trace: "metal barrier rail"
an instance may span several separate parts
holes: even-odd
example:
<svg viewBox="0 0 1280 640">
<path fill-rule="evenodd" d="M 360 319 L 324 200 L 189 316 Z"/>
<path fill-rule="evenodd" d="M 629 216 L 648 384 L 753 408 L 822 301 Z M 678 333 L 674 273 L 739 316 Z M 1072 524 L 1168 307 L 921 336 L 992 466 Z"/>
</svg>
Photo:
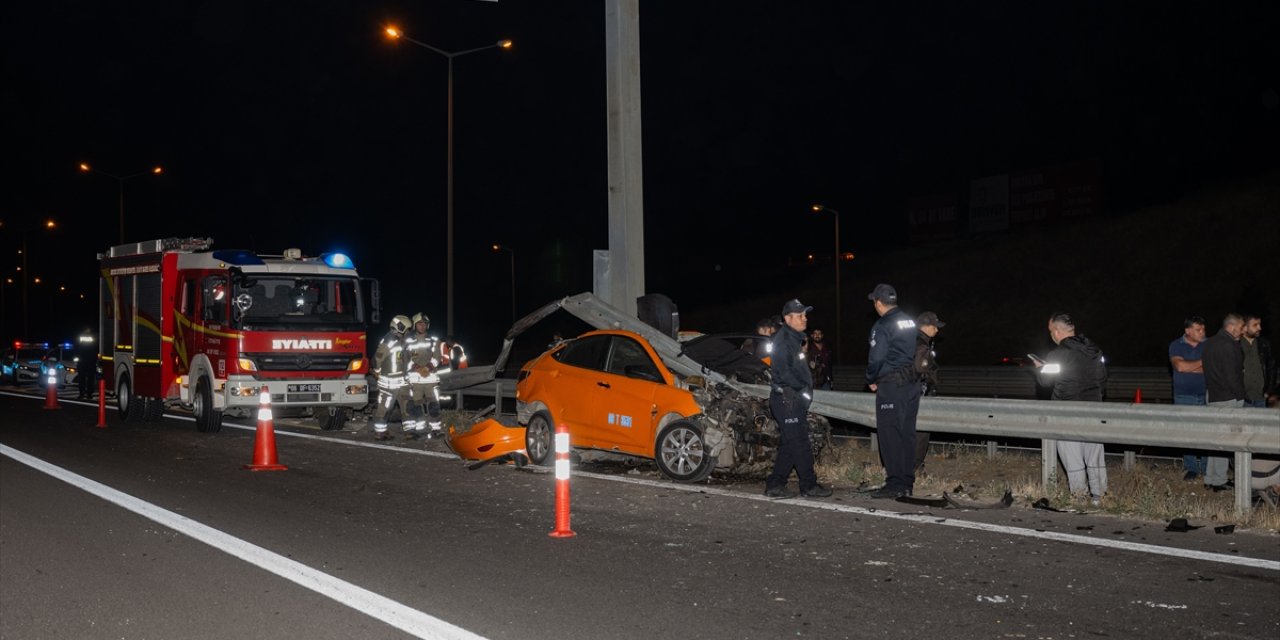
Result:
<svg viewBox="0 0 1280 640">
<path fill-rule="evenodd" d="M 1038 397 L 1034 369 L 1028 367 L 996 366 L 988 367 L 948 366 L 941 369 L 938 390 L 939 394 L 946 396 L 1016 398 L 1030 399 Z M 1136 391 L 1141 390 L 1145 401 L 1172 402 L 1171 375 L 1166 367 L 1110 367 L 1106 390 L 1108 399 L 1122 401 L 1132 400 Z M 845 391 L 863 391 L 865 367 L 847 365 L 834 367 L 834 389 Z"/>
</svg>

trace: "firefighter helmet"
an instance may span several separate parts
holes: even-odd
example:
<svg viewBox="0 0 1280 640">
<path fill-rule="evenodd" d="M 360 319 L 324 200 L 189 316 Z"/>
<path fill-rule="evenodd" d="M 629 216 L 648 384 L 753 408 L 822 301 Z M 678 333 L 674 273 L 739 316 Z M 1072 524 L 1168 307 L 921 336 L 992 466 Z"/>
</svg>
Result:
<svg viewBox="0 0 1280 640">
<path fill-rule="evenodd" d="M 410 320 L 407 316 L 401 315 L 397 315 L 391 321 L 390 326 L 393 331 L 398 334 L 403 334 L 410 328 Z"/>
<path fill-rule="evenodd" d="M 422 322 L 426 323 L 428 329 L 430 326 L 430 320 L 425 312 L 417 312 L 412 317 L 412 324 L 416 327 L 417 322 Z"/>
</svg>

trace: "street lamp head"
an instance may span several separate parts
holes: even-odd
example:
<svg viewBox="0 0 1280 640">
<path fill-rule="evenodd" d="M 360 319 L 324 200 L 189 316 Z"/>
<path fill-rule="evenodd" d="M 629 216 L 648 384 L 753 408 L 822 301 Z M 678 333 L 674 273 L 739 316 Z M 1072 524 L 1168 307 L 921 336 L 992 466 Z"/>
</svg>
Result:
<svg viewBox="0 0 1280 640">
<path fill-rule="evenodd" d="M 493 244 L 492 246 L 492 250 L 496 252 L 496 251 L 500 251 L 503 247 L 499 244 Z"/>
<path fill-rule="evenodd" d="M 152 169 L 151 173 L 156 174 L 154 175 L 159 175 L 163 173 L 163 169 L 161 166 L 157 166 Z"/>
<path fill-rule="evenodd" d="M 51 229 L 56 227 L 56 224 L 54 220 L 50 219 L 45 221 L 45 227 Z"/>
<path fill-rule="evenodd" d="M 811 208 L 812 208 L 812 210 L 816 212 L 820 212 L 824 210 L 825 209 L 824 205 L 820 204 L 813 204 Z"/>
<path fill-rule="evenodd" d="M 387 26 L 384 31 L 387 36 L 393 39 L 398 39 L 402 37 L 401 31 L 397 28 L 393 26 Z"/>
<path fill-rule="evenodd" d="M 91 170 L 91 166 L 86 163 L 80 163 L 79 165 L 79 169 L 83 172 L 90 172 Z"/>
<path fill-rule="evenodd" d="M 504 49 L 509 49 L 513 47 L 513 41 L 509 39 L 505 39 L 497 42 L 497 46 Z"/>
</svg>

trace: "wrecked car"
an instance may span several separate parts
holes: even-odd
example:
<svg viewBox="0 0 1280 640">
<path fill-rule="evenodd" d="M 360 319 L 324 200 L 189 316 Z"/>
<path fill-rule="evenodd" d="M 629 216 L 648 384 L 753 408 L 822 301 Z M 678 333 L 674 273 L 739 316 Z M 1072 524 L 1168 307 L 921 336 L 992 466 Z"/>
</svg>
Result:
<svg viewBox="0 0 1280 640">
<path fill-rule="evenodd" d="M 696 482 L 706 479 L 714 469 L 735 475 L 759 475 L 770 470 L 779 434 L 766 400 L 743 393 L 703 375 L 685 375 L 672 371 L 645 337 L 629 330 L 609 329 L 589 332 L 556 346 L 525 365 L 517 377 L 517 407 L 519 423 L 526 426 L 525 451 L 531 463 L 541 464 L 551 459 L 555 424 L 568 425 L 571 447 L 653 459 L 661 473 L 674 481 Z M 767 380 L 767 365 L 728 340 L 714 336 L 702 336 L 683 344 L 680 355 L 700 364 L 705 370 L 756 384 Z M 815 456 L 829 440 L 830 426 L 825 418 L 810 413 L 809 422 Z"/>
</svg>

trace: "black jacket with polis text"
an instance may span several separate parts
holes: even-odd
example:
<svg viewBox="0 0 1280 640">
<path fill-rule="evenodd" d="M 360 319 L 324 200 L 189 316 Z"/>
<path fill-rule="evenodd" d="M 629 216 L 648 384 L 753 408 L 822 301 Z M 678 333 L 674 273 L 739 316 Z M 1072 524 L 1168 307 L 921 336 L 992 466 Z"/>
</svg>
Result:
<svg viewBox="0 0 1280 640">
<path fill-rule="evenodd" d="M 773 337 L 773 348 L 771 356 L 771 378 L 774 389 L 780 391 L 790 389 L 799 393 L 811 393 L 813 386 L 811 373 L 804 358 L 804 351 L 802 347 L 804 335 L 784 324 Z"/>
<path fill-rule="evenodd" d="M 877 384 L 883 377 L 905 370 L 909 379 L 914 379 L 913 366 L 917 328 L 913 319 L 899 308 L 895 307 L 882 316 L 873 326 L 869 340 L 870 348 L 866 373 L 866 384 Z"/>
</svg>

